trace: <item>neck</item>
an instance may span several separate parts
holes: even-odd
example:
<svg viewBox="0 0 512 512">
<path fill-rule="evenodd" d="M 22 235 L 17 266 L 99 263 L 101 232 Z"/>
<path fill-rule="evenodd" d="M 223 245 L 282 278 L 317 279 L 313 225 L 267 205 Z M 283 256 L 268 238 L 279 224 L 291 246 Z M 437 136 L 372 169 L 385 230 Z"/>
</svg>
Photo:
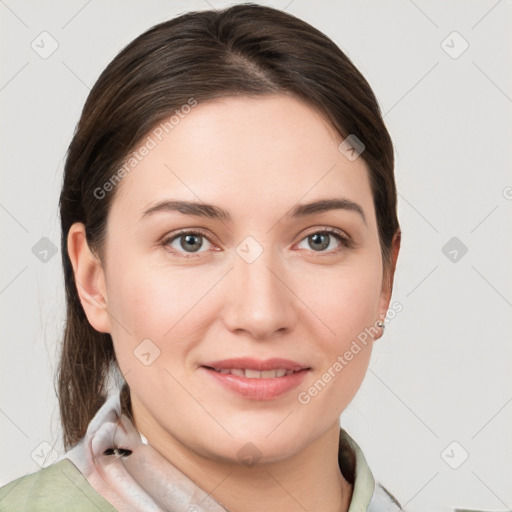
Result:
<svg viewBox="0 0 512 512">
<path fill-rule="evenodd" d="M 284 460 L 276 462 L 246 466 L 240 463 L 229 463 L 213 458 L 204 457 L 180 442 L 154 422 L 148 421 L 148 416 L 143 414 L 139 416 L 134 408 L 134 422 L 136 427 L 147 439 L 150 445 L 197 485 L 208 493 L 219 503 L 230 512 L 255 512 L 273 510 L 292 512 L 308 510 L 321 510 L 327 512 L 348 512 L 353 486 L 344 479 L 338 464 L 339 434 L 339 423 L 335 423 L 323 434 L 303 450 Z"/>
</svg>

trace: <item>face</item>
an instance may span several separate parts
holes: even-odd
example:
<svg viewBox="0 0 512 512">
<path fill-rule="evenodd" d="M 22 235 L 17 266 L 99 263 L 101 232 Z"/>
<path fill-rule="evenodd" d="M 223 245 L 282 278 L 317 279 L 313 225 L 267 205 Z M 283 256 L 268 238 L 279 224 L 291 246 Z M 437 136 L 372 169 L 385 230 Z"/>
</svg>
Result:
<svg viewBox="0 0 512 512">
<path fill-rule="evenodd" d="M 103 266 L 99 280 L 107 311 L 87 305 L 88 319 L 97 330 L 111 333 L 119 365 L 130 387 L 136 425 L 145 426 L 201 456 L 236 462 L 245 443 L 255 444 L 264 460 L 281 460 L 305 447 L 337 423 L 340 414 L 355 395 L 367 369 L 373 340 L 362 332 L 381 336 L 375 322 L 385 317 L 390 291 L 383 283 L 383 267 L 367 166 L 361 157 L 351 161 L 337 148 L 342 140 L 319 113 L 293 97 L 280 95 L 252 98 L 232 97 L 197 105 L 168 133 L 149 134 L 156 143 L 133 169 L 121 180 L 109 214 Z M 289 362 L 270 362 L 270 368 L 298 367 L 292 375 L 281 377 L 269 372 L 257 383 L 254 373 L 232 374 L 205 368 L 215 361 L 218 367 L 247 367 L 276 357 Z M 311 208 L 294 215 L 299 206 L 329 199 L 341 200 L 337 208 L 322 210 Z M 201 207 L 174 209 L 165 201 L 195 202 Z M 219 363 L 232 358 L 247 358 L 253 361 Z"/>
</svg>

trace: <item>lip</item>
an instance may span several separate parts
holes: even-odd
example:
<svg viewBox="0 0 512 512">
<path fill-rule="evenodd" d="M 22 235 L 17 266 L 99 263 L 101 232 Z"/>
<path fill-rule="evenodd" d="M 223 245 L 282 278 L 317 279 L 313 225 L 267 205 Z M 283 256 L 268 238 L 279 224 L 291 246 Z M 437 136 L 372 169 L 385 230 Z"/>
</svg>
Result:
<svg viewBox="0 0 512 512">
<path fill-rule="evenodd" d="M 220 385 L 246 399 L 260 401 L 274 400 L 299 386 L 311 368 L 290 360 L 278 358 L 274 358 L 266 360 L 258 360 L 251 358 L 237 358 L 211 362 L 199 368 Z M 281 368 L 295 371 L 290 375 L 272 378 L 250 378 L 229 374 L 223 374 L 213 369 L 228 369 L 239 368 L 263 371 Z"/>
</svg>

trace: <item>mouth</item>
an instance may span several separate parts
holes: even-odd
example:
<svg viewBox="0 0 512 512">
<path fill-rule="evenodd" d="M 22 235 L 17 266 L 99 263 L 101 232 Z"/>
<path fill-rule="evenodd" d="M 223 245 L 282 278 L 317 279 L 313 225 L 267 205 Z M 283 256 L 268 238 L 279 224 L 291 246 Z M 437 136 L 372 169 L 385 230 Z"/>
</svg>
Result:
<svg viewBox="0 0 512 512">
<path fill-rule="evenodd" d="M 297 372 L 293 370 L 289 370 L 282 368 L 275 369 L 271 370 L 261 371 L 245 368 L 233 368 L 229 369 L 225 368 L 220 369 L 206 366 L 204 367 L 222 374 L 229 374 L 247 378 L 251 379 L 272 378 L 278 378 L 290 375 Z"/>
<path fill-rule="evenodd" d="M 247 358 L 239 358 L 208 363 L 199 367 L 225 389 L 229 390 L 246 399 L 255 400 L 274 400 L 297 387 L 302 381 L 311 368 L 296 362 L 284 359 L 272 359 L 263 361 Z"/>
</svg>

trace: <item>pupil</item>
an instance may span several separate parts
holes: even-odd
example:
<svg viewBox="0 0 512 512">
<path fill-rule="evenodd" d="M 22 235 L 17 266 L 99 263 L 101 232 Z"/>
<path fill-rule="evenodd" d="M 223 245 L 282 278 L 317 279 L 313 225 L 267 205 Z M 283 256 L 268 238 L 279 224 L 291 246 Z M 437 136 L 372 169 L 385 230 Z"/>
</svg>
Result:
<svg viewBox="0 0 512 512">
<path fill-rule="evenodd" d="M 315 234 L 310 237 L 311 238 L 315 240 L 314 244 L 317 244 L 317 242 L 320 242 L 320 245 L 316 245 L 316 248 L 324 249 L 329 246 L 328 240 L 328 236 L 324 234 Z M 322 243 L 320 239 L 323 238 L 324 242 Z"/>
<path fill-rule="evenodd" d="M 197 235 L 189 235 L 191 234 L 187 235 L 181 238 L 185 238 L 186 242 L 186 244 L 193 244 L 195 238 L 196 240 L 200 237 Z M 196 252 L 200 248 L 202 244 L 197 245 L 197 243 L 195 248 L 190 246 L 188 247 L 194 252 Z"/>
</svg>

